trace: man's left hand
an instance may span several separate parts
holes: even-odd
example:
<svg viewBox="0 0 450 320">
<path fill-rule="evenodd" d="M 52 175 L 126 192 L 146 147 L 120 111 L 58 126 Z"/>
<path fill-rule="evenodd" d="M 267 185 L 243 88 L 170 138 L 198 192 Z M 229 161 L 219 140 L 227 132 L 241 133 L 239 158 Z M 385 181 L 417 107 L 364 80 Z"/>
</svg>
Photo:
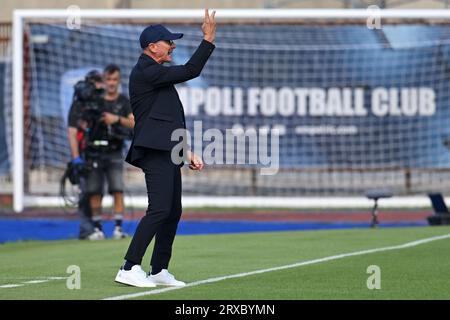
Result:
<svg viewBox="0 0 450 320">
<path fill-rule="evenodd" d="M 119 122 L 119 115 L 114 114 L 107 112 L 103 112 L 102 114 L 101 121 L 105 123 L 107 125 L 115 124 Z"/>
<path fill-rule="evenodd" d="M 195 170 L 198 171 L 202 170 L 204 166 L 203 162 L 201 158 L 195 154 L 191 152 L 188 153 L 189 161 L 189 167 L 191 170 Z"/>
</svg>

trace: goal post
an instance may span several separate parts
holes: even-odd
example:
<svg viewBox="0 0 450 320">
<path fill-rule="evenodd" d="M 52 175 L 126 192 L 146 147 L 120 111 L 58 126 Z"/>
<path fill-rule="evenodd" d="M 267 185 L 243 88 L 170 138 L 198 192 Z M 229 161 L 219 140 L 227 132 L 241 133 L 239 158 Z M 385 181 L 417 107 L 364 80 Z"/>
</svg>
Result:
<svg viewBox="0 0 450 320">
<path fill-rule="evenodd" d="M 327 134 L 345 124 L 350 130 L 357 120 L 339 122 L 339 116 L 332 118 L 324 127 L 319 120 L 325 113 L 309 114 L 307 120 L 318 125 L 311 129 L 304 114 L 298 113 L 305 121 L 296 126 L 296 117 L 285 113 L 288 105 L 278 116 L 287 127 L 296 130 L 288 140 L 281 156 L 287 159 L 275 183 L 267 177 L 256 179 L 252 170 L 235 173 L 233 167 L 225 166 L 215 175 L 214 168 L 206 173 L 200 193 L 185 197 L 183 202 L 195 206 L 227 205 L 294 207 L 324 205 L 324 197 L 328 196 L 330 206 L 352 205 L 365 206 L 371 203 L 361 195 L 361 190 L 371 188 L 371 179 L 386 180 L 395 188 L 397 184 L 396 179 L 402 180 L 401 193 L 405 198 L 385 200 L 393 205 L 422 206 L 429 202 L 423 197 L 427 180 L 432 188 L 444 189 L 450 187 L 440 180 L 450 175 L 447 155 L 441 155 L 435 167 L 430 159 L 420 158 L 415 167 L 411 141 L 402 147 L 404 135 L 417 129 L 431 130 L 433 124 L 426 123 L 429 109 L 423 109 L 423 119 L 418 117 L 404 126 L 394 119 L 385 127 L 376 125 L 384 119 L 366 119 L 367 114 L 354 114 L 355 118 L 361 119 L 361 129 L 373 126 L 372 140 L 349 140 L 347 147 L 343 138 L 329 139 Z M 292 59 L 281 66 L 286 70 L 296 65 L 312 83 L 317 82 L 315 65 L 310 65 L 295 56 L 304 57 L 305 52 L 315 53 L 319 50 L 325 50 L 329 53 L 309 62 L 323 65 L 326 91 L 317 86 L 310 88 L 302 84 L 300 90 L 306 89 L 309 104 L 315 96 L 336 94 L 341 97 L 347 94 L 344 87 L 333 90 L 341 80 L 339 75 L 346 74 L 348 82 L 345 86 L 358 88 L 371 81 L 364 73 L 376 69 L 376 65 L 364 65 L 364 57 L 344 50 L 362 50 L 381 47 L 383 43 L 357 43 L 358 35 L 354 43 L 326 42 L 332 33 L 341 37 L 352 34 L 343 29 L 347 23 L 366 26 L 368 19 L 396 20 L 395 25 L 422 23 L 432 20 L 450 30 L 450 10 L 421 10 L 307 9 L 221 9 L 217 11 L 218 29 L 217 50 L 225 52 L 219 59 L 240 59 L 236 49 L 242 47 L 249 66 L 243 66 L 242 72 L 249 71 L 254 78 L 259 74 L 263 80 L 253 79 L 262 88 L 256 93 L 242 83 L 243 76 L 222 61 L 212 67 L 219 75 L 210 75 L 210 86 L 219 89 L 207 92 L 206 84 L 196 80 L 197 87 L 181 87 L 179 96 L 192 104 L 193 99 L 214 100 L 215 96 L 239 98 L 239 87 L 244 87 L 249 96 L 242 99 L 242 103 L 249 103 L 251 94 L 258 95 L 258 99 L 280 97 L 279 104 L 294 97 L 298 99 L 298 91 L 281 90 L 277 85 L 278 78 L 274 77 L 282 68 L 273 73 L 267 68 L 258 69 L 257 60 L 262 52 L 270 50 L 270 43 L 258 41 L 258 25 L 265 25 L 265 31 L 273 34 L 281 50 L 286 50 L 286 54 L 278 53 L 277 59 Z M 25 91 L 30 90 L 36 99 L 50 99 L 42 102 L 44 108 L 54 108 L 45 104 L 55 98 L 36 94 L 37 90 L 55 90 L 57 79 L 51 74 L 40 76 L 36 72 L 47 72 L 38 63 L 44 54 L 54 54 L 44 48 L 37 48 L 30 61 L 25 64 L 27 34 L 30 30 L 29 24 L 35 23 L 43 27 L 42 32 L 54 32 L 44 25 L 54 25 L 58 33 L 75 13 L 81 21 L 81 34 L 85 24 L 93 29 L 87 31 L 95 34 L 97 25 L 107 24 L 103 30 L 105 37 L 116 37 L 112 54 L 121 61 L 128 59 L 127 65 L 134 63 L 138 56 L 138 48 L 128 48 L 129 42 L 119 43 L 129 36 L 135 35 L 138 27 L 151 23 L 177 24 L 181 30 L 186 26 L 199 28 L 204 14 L 202 9 L 157 10 L 118 9 L 108 10 L 82 10 L 77 11 L 69 10 L 15 10 L 13 18 L 12 120 L 13 144 L 12 174 L 13 178 L 13 209 L 20 213 L 26 204 L 39 205 L 46 201 L 56 204 L 58 196 L 51 190 L 42 195 L 28 193 L 25 187 L 25 129 Z M 392 76 L 402 80 L 400 84 L 390 81 L 389 74 L 375 73 L 376 83 L 386 82 L 386 87 L 400 87 L 411 82 L 411 91 L 394 92 L 388 90 L 377 92 L 378 100 L 393 95 L 429 100 L 434 98 L 427 88 L 435 86 L 442 90 L 448 87 L 448 79 L 439 70 L 445 66 L 450 42 L 442 30 L 443 36 L 426 45 L 433 49 L 429 52 L 415 51 L 404 55 L 405 59 L 417 59 L 414 77 L 418 77 L 418 81 L 409 81 L 409 70 L 392 70 Z M 47 161 L 36 160 L 36 167 L 45 162 L 42 181 L 59 173 L 67 154 L 67 150 Z M 86 68 L 98 67 L 98 59 L 89 60 L 91 46 L 78 57 L 69 49 L 54 59 L 86 59 Z M 259 115 L 247 113 L 245 119 L 256 125 L 272 125 L 266 118 L 272 117 L 271 105 Z M 62 143 L 62 134 L 57 120 L 47 118 L 38 120 L 55 127 L 60 140 L 39 141 L 31 138 L 35 131 L 28 133 L 29 143 Z M 188 44 L 180 49 L 180 62 L 195 48 L 195 39 L 201 40 L 201 35 L 189 29 Z M 293 47 L 283 46 L 284 31 L 294 35 L 297 27 L 312 28 L 302 32 L 293 41 L 306 40 L 307 44 L 292 42 Z M 420 152 L 429 152 L 428 144 L 438 144 L 430 131 L 419 136 L 418 147 Z M 224 129 L 234 124 L 234 119 L 220 116 L 208 118 L 207 123 Z M 382 129 L 393 130 L 392 145 L 382 146 L 375 133 Z M 221 24 L 229 25 L 226 36 L 236 34 L 240 42 L 235 45 L 229 41 L 221 47 Z M 322 35 L 319 29 L 313 27 L 333 25 L 337 23 L 344 27 Z M 280 82 L 299 81 L 299 76 L 285 71 Z M 368 98 L 365 91 L 348 93 L 355 99 L 359 93 L 365 102 Z M 278 63 L 265 54 L 261 59 L 262 64 Z M 438 62 L 424 58 L 430 52 L 440 56 Z M 45 128 L 34 128 L 40 135 L 53 135 Z M 188 186 L 194 187 L 196 177 L 187 176 Z M 26 89 L 26 75 L 32 78 L 32 89 Z M 224 181 L 234 181 L 218 189 L 213 185 Z M 133 197 L 136 203 L 147 203 L 145 197 Z M 447 95 L 438 98 L 441 107 L 447 102 Z M 307 142 L 301 148 L 296 145 L 297 138 Z M 47 114 L 45 110 L 36 110 L 32 102 L 31 111 Z M 350 153 L 355 156 L 348 161 L 341 158 Z M 196 114 L 187 112 L 192 125 Z M 240 32 L 239 24 L 252 26 Z M 363 147 L 370 141 L 374 141 L 374 148 Z M 287 26 L 274 30 L 269 29 L 271 25 Z M 421 47 L 420 39 L 409 45 Z M 50 175 L 46 166 L 57 169 Z M 381 157 L 377 152 L 388 153 L 388 157 Z M 422 62 L 431 64 L 422 68 L 418 67 Z M 311 45 L 314 37 L 321 43 Z M 58 65 L 63 67 L 65 62 L 58 60 Z M 370 162 L 364 157 L 374 156 Z M 211 104 L 211 115 L 216 111 Z M 381 59 L 390 59 L 387 53 Z M 410 177 L 413 170 L 418 176 Z M 344 192 L 337 191 L 341 184 Z M 58 70 L 58 76 L 66 70 Z M 121 33 L 122 27 L 128 31 Z M 55 41 L 60 41 L 55 33 Z M 36 120 L 32 115 L 29 121 Z M 193 110 L 191 105 L 186 109 Z"/>
</svg>

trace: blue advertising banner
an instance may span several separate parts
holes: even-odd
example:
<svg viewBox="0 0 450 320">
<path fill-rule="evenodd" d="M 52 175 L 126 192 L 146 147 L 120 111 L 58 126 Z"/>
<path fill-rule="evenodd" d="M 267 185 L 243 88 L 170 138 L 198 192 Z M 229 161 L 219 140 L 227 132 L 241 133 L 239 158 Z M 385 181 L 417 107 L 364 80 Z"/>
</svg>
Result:
<svg viewBox="0 0 450 320">
<path fill-rule="evenodd" d="M 338 167 L 349 168 L 440 168 L 450 166 L 450 152 L 446 145 L 450 145 L 449 75 L 450 71 L 450 27 L 443 25 L 400 25 L 385 25 L 381 30 L 370 30 L 361 25 L 226 25 L 218 29 L 216 48 L 200 77 L 177 87 L 186 112 L 188 128 L 193 130 L 195 121 L 201 121 L 203 132 L 212 128 L 224 133 L 228 130 L 277 130 L 279 137 L 279 166 L 289 168 Z M 41 155 L 32 159 L 36 162 L 64 163 L 69 153 L 65 135 L 64 118 L 71 92 L 68 88 L 67 78 L 90 66 L 101 67 L 109 63 L 116 63 L 122 68 L 122 90 L 127 94 L 128 76 L 140 53 L 138 37 L 144 26 L 130 25 L 120 27 L 115 25 L 85 26 L 78 30 L 69 30 L 63 26 L 34 24 L 30 29 L 33 36 L 47 35 L 47 41 L 32 43 L 33 73 L 31 107 L 40 135 L 34 135 L 32 139 L 43 139 Z M 174 25 L 168 27 L 175 32 L 184 32 L 185 36 L 178 41 L 174 54 L 174 64 L 184 64 L 200 42 L 201 32 L 198 27 Z"/>
</svg>

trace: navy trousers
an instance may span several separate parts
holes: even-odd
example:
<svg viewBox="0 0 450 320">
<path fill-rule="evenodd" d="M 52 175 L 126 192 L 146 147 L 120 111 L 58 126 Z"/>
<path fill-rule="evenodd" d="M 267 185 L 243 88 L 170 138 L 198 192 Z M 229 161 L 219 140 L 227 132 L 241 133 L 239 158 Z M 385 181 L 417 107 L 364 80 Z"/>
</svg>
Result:
<svg viewBox="0 0 450 320">
<path fill-rule="evenodd" d="M 86 183 L 87 183 L 86 179 L 82 177 L 79 184 L 81 193 L 80 193 L 78 205 L 78 214 L 80 219 L 79 234 L 79 239 L 85 239 L 95 231 L 94 229 L 95 227 L 92 219 L 91 206 L 90 208 L 89 196 L 86 191 Z"/>
<path fill-rule="evenodd" d="M 181 201 L 181 167 L 173 163 L 171 159 L 171 152 L 151 149 L 147 149 L 144 157 L 139 160 L 139 165 L 145 174 L 145 178 L 148 197 L 148 206 L 146 214 L 140 221 L 126 254 L 125 259 L 136 264 L 140 264 L 150 242 L 155 238 L 154 248 L 151 260 L 151 265 L 153 269 L 167 269 L 172 253 L 172 247 L 182 210 Z"/>
</svg>

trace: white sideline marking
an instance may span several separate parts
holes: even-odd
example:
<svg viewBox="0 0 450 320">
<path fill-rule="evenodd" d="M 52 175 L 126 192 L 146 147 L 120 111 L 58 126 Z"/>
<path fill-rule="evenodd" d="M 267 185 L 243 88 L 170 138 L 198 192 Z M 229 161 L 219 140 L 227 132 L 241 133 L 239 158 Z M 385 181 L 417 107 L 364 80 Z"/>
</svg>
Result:
<svg viewBox="0 0 450 320">
<path fill-rule="evenodd" d="M 54 280 L 58 280 L 67 279 L 67 277 L 47 277 L 43 279 L 38 279 L 34 280 L 26 281 L 16 284 L 12 284 L 0 285 L 0 289 L 3 288 L 14 288 L 19 287 L 30 284 L 35 284 L 48 282 Z"/>
<path fill-rule="evenodd" d="M 23 284 L 9 284 L 5 285 L 1 285 L 0 288 L 13 288 L 23 286 Z"/>
<path fill-rule="evenodd" d="M 48 280 L 33 280 L 29 281 L 23 282 L 23 284 L 28 284 L 43 283 L 50 281 Z"/>
<path fill-rule="evenodd" d="M 379 252 L 408 248 L 420 245 L 425 243 L 450 238 L 450 234 L 445 234 L 447 235 L 436 236 L 410 242 L 400 245 L 378 248 L 336 255 L 312 260 L 305 261 L 287 265 L 265 269 L 225 276 L 218 277 L 192 282 L 183 287 L 171 287 L 123 295 L 112 297 L 102 299 L 105 300 L 121 300 L 156 294 L 184 288 L 196 286 L 204 284 L 217 282 L 228 279 L 245 277 L 247 276 L 269 272 L 276 271 L 298 267 L 308 265 L 340 259 L 352 256 L 362 255 Z"/>
</svg>

